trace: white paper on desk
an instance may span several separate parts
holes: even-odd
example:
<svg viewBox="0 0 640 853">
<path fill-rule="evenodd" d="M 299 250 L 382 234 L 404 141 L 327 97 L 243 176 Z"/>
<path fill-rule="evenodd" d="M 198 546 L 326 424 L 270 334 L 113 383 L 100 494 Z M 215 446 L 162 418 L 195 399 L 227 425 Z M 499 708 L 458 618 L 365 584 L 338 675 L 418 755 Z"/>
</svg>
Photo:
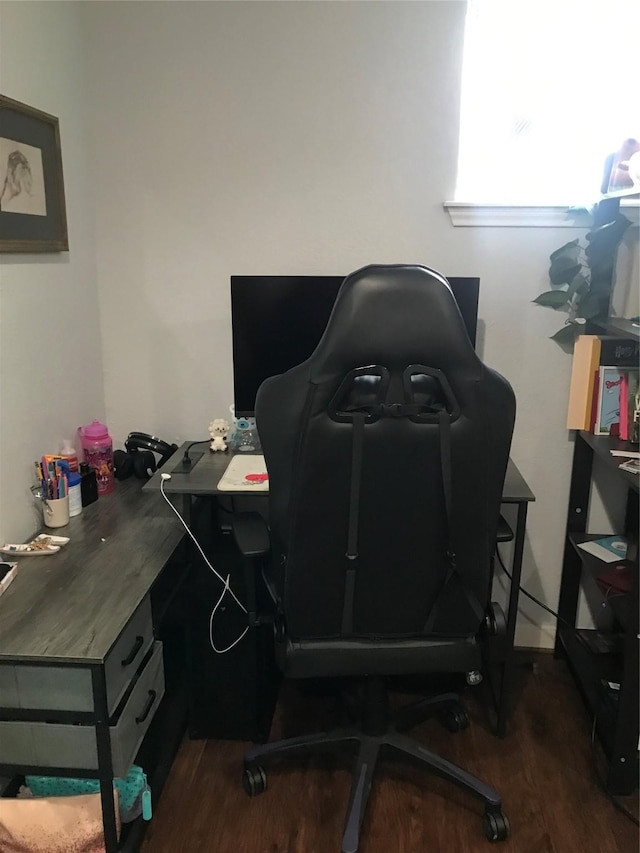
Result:
<svg viewBox="0 0 640 853">
<path fill-rule="evenodd" d="M 224 474 L 217 485 L 218 490 L 227 491 L 268 492 L 269 487 L 268 480 L 261 482 L 251 482 L 246 480 L 246 474 L 261 474 L 266 473 L 266 467 L 263 455 L 253 454 L 239 454 L 232 457 Z"/>
</svg>

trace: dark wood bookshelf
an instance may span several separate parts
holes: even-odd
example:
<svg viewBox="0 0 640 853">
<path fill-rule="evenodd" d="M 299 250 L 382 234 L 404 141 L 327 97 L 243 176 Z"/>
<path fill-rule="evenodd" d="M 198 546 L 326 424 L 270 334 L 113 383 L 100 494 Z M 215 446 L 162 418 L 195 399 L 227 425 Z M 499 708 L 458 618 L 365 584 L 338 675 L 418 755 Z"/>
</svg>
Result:
<svg viewBox="0 0 640 853">
<path fill-rule="evenodd" d="M 556 637 L 556 655 L 565 659 L 594 721 L 594 728 L 608 760 L 605 782 L 606 790 L 612 794 L 631 794 L 638 785 L 638 695 L 639 691 L 638 628 L 638 503 L 639 499 L 638 476 L 619 469 L 621 458 L 611 456 L 611 449 L 626 450 L 630 445 L 615 438 L 579 431 L 575 438 L 558 613 L 560 617 Z M 593 462 L 598 456 L 626 489 L 627 503 L 624 527 L 619 533 L 627 539 L 627 559 L 622 561 L 631 571 L 632 588 L 628 595 L 607 595 L 596 583 L 597 577 L 616 564 L 605 562 L 580 548 L 579 544 L 611 535 L 587 533 L 587 527 L 592 486 Z M 599 639 L 615 639 L 613 650 L 595 651 L 597 630 L 586 631 L 577 627 L 578 605 L 581 591 L 587 596 L 595 594 L 600 602 L 606 601 L 614 617 L 613 630 Z M 606 688 L 606 681 L 620 683 L 619 693 Z M 607 496 L 601 495 L 606 504 Z"/>
<path fill-rule="evenodd" d="M 617 708 L 608 695 L 604 682 L 610 681 L 619 683 L 621 675 L 621 656 L 614 653 L 594 653 L 582 642 L 578 631 L 563 626 L 559 631 L 561 641 L 571 671 L 594 721 L 596 732 L 601 741 L 605 754 L 611 759 L 615 743 L 617 715 Z M 587 633 L 598 633 L 594 630 Z"/>
<path fill-rule="evenodd" d="M 631 593 L 613 593 L 607 596 L 597 584 L 597 577 L 617 563 L 608 563 L 602 560 L 579 547 L 581 543 L 597 540 L 611 534 L 587 534 L 571 533 L 568 537 L 582 563 L 583 573 L 594 581 L 594 588 L 599 589 L 599 596 L 606 602 L 619 626 L 624 630 L 628 627 L 632 604 Z M 630 565 L 630 561 L 620 559 L 619 564 Z"/>
</svg>

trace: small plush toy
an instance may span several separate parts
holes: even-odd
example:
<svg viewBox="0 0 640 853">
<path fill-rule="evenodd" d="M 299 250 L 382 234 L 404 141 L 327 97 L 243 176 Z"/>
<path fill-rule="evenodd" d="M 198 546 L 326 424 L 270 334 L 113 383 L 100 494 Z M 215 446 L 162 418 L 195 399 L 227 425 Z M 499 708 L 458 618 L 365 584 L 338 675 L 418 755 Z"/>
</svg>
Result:
<svg viewBox="0 0 640 853">
<path fill-rule="evenodd" d="M 228 423 L 225 419 L 219 418 L 212 421 L 209 425 L 209 432 L 211 439 L 210 450 L 214 452 L 219 451 L 226 451 L 227 449 L 226 439 L 230 428 Z"/>
</svg>

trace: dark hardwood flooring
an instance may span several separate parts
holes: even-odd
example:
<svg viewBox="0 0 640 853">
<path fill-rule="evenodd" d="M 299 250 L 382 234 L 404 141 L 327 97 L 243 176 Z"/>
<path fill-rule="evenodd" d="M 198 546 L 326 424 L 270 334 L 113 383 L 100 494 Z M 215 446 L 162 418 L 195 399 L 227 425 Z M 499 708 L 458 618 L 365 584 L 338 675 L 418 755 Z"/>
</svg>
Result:
<svg viewBox="0 0 640 853">
<path fill-rule="evenodd" d="M 490 844 L 484 837 L 481 823 L 482 805 L 451 785 L 407 765 L 385 761 L 377 773 L 363 828 L 360 853 L 470 853 L 490 850 L 502 853 L 637 853 L 639 831 L 600 790 L 595 778 L 590 720 L 564 663 L 543 652 L 518 655 L 514 714 L 507 737 L 501 741 L 490 733 L 482 688 L 469 689 L 464 696 L 472 727 L 456 735 L 445 731 L 436 720 L 427 721 L 410 733 L 423 743 L 498 788 L 511 824 L 511 837 L 501 845 Z M 192 741 L 184 739 L 141 849 L 145 853 L 338 853 L 350 788 L 348 761 L 333 755 L 270 765 L 268 791 L 253 800 L 245 796 L 240 781 L 245 743 L 225 741 Z M 328 698 L 288 685 L 282 691 L 271 737 L 317 730 L 332 724 L 335 710 Z M 637 796 L 621 800 L 638 817 Z"/>
</svg>

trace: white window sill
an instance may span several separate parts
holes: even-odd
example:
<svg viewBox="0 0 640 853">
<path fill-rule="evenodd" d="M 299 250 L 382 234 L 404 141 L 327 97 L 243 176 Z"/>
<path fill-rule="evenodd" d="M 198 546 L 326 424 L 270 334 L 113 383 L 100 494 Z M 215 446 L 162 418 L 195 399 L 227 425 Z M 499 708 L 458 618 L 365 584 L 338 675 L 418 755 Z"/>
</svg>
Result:
<svg viewBox="0 0 640 853">
<path fill-rule="evenodd" d="M 524 205 L 472 203 L 453 201 L 447 201 L 443 205 L 455 227 L 552 227 L 589 228 L 591 224 L 591 216 L 585 212 L 570 210 L 567 205 Z M 621 201 L 621 210 L 636 226 L 639 222 L 640 202 L 635 198 Z"/>
</svg>

